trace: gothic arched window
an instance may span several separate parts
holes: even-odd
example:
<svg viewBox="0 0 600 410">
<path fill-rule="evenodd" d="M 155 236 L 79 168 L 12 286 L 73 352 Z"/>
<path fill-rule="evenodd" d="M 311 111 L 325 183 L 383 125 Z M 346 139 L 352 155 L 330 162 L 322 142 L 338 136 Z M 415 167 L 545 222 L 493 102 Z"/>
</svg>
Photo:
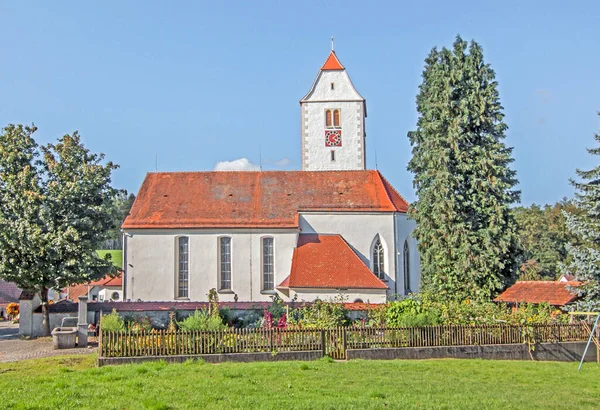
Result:
<svg viewBox="0 0 600 410">
<path fill-rule="evenodd" d="M 335 109 L 333 113 L 333 126 L 336 127 L 340 127 L 340 110 Z"/>
<path fill-rule="evenodd" d="M 404 243 L 403 253 L 404 283 L 405 293 L 407 294 L 411 292 L 410 273 L 410 255 L 408 243 L 408 238 Z"/>
<path fill-rule="evenodd" d="M 378 278 L 383 279 L 385 278 L 385 259 L 384 250 L 383 246 L 379 237 L 378 236 L 373 246 L 372 254 L 373 266 L 373 271 Z"/>
<path fill-rule="evenodd" d="M 326 110 L 325 116 L 326 118 L 326 127 L 332 127 L 333 125 L 332 111 L 330 110 Z"/>
</svg>

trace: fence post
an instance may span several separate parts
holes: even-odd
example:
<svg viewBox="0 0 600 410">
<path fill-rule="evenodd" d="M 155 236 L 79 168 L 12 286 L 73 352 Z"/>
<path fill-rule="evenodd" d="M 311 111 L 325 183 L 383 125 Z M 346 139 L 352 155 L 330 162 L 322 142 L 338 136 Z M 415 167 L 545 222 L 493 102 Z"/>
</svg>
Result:
<svg viewBox="0 0 600 410">
<path fill-rule="evenodd" d="M 326 337 L 325 332 L 326 332 L 323 328 L 321 331 L 321 339 L 322 353 L 324 358 L 327 354 L 326 343 Z"/>
<path fill-rule="evenodd" d="M 347 361 L 347 330 L 346 328 L 342 328 L 342 335 L 343 345 L 344 357 Z"/>
</svg>

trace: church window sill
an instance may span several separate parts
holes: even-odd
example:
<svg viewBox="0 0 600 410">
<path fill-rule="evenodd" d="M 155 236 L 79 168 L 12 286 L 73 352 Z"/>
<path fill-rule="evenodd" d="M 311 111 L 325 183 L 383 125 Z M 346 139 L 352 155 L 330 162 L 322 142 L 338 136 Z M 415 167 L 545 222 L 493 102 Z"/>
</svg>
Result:
<svg viewBox="0 0 600 410">
<path fill-rule="evenodd" d="M 221 289 L 223 290 L 218 290 L 217 293 L 220 294 L 234 294 L 235 292 L 233 290 L 229 289 Z"/>
</svg>

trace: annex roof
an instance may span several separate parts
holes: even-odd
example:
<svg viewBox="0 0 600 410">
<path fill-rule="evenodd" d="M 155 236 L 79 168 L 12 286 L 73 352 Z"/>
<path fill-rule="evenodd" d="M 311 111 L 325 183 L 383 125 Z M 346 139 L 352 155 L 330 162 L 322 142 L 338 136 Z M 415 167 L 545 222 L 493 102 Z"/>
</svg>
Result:
<svg viewBox="0 0 600 410">
<path fill-rule="evenodd" d="M 155 228 L 298 228 L 298 213 L 304 211 L 353 212 L 407 212 L 408 204 L 377 170 L 361 171 L 318 171 L 314 172 L 298 171 L 232 171 L 148 173 L 129 214 L 122 225 L 122 229 Z"/>
<path fill-rule="evenodd" d="M 289 276 L 280 284 L 278 288 L 310 288 L 319 289 L 323 288 L 346 289 L 388 289 L 386 285 L 376 277 L 373 273 L 340 235 L 300 234 L 298 241 L 298 245 L 293 254 L 291 272 Z"/>
<path fill-rule="evenodd" d="M 332 50 L 324 64 L 321 69 L 322 70 L 344 70 L 344 68 L 337 57 L 337 56 L 333 50 Z"/>
<path fill-rule="evenodd" d="M 579 286 L 582 282 L 572 281 L 568 282 L 548 281 L 522 281 L 517 282 L 502 293 L 495 299 L 496 302 L 517 303 L 546 303 L 556 306 L 563 306 L 574 301 L 577 297 L 577 293 L 569 288 Z"/>
</svg>

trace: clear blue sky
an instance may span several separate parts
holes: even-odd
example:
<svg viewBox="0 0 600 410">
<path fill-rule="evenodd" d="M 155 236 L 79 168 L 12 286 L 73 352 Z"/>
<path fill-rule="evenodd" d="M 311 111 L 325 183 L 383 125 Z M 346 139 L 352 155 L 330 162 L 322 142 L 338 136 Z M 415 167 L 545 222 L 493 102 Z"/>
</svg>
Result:
<svg viewBox="0 0 600 410">
<path fill-rule="evenodd" d="M 405 170 L 411 154 L 406 134 L 416 126 L 415 99 L 425 58 L 432 47 L 450 46 L 456 34 L 480 42 L 486 59 L 495 69 L 509 129 L 507 144 L 513 146 L 523 203 L 550 203 L 573 194 L 568 181 L 577 167 L 588 168 L 596 163 L 584 150 L 593 145 L 593 135 L 600 127 L 600 49 L 600 2 L 592 1 L 411 2 L 332 1 L 270 2 L 114 1 L 94 2 L 4 1 L 0 3 L 0 124 L 34 122 L 39 128 L 37 139 L 44 143 L 78 129 L 88 147 L 122 166 L 114 175 L 114 185 L 136 193 L 146 172 L 154 170 L 157 151 L 159 171 L 212 170 L 217 162 L 246 158 L 258 164 L 260 145 L 264 169 L 300 169 L 299 99 L 306 93 L 329 52 L 331 35 L 336 37 L 336 52 L 368 105 L 367 146 L 369 168 L 374 168 L 376 149 L 379 169 L 407 199 L 415 199 L 411 174 Z"/>
</svg>

